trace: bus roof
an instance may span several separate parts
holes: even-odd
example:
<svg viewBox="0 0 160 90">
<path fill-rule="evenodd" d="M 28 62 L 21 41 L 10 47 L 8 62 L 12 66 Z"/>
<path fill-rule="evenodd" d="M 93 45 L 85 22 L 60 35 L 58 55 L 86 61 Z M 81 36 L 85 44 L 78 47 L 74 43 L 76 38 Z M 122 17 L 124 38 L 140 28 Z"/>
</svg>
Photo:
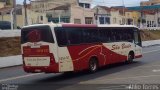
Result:
<svg viewBox="0 0 160 90">
<path fill-rule="evenodd" d="M 133 25 L 120 25 L 116 24 L 112 24 L 110 25 L 98 25 L 98 27 L 126 27 L 130 28 L 128 27 L 133 28 L 139 28 Z"/>
<path fill-rule="evenodd" d="M 113 24 L 107 25 L 103 25 L 89 24 L 63 24 L 60 26 L 65 27 L 130 27 L 139 28 L 133 25 L 123 25 Z"/>
<path fill-rule="evenodd" d="M 76 24 L 68 23 L 58 24 L 51 23 L 47 24 L 37 24 L 25 26 L 23 28 L 31 27 L 38 26 L 48 25 L 52 27 L 126 27 L 135 28 L 139 28 L 133 25 L 120 25 L 116 24 L 106 25 L 102 25 L 88 24 Z"/>
</svg>

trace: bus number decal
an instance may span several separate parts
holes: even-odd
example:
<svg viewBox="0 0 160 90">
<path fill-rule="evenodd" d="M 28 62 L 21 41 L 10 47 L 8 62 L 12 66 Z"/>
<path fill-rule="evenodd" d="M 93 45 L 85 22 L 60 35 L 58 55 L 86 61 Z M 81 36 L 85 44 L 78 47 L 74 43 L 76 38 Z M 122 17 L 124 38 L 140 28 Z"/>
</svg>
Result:
<svg viewBox="0 0 160 90">
<path fill-rule="evenodd" d="M 67 60 L 71 58 L 68 56 L 64 56 L 66 57 L 59 57 L 59 60 Z"/>
</svg>

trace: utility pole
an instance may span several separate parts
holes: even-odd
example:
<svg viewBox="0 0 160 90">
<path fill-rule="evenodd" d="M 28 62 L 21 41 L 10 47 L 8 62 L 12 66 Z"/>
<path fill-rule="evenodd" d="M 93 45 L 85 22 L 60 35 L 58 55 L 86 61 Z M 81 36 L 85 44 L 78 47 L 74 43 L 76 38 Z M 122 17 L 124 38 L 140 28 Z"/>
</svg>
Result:
<svg viewBox="0 0 160 90">
<path fill-rule="evenodd" d="M 13 19 L 13 14 L 14 8 L 12 8 L 11 12 L 10 10 L 11 22 L 11 30 L 15 30 L 14 29 L 13 22 L 14 24 Z"/>
<path fill-rule="evenodd" d="M 96 19 L 96 25 L 100 24 L 99 23 L 98 19 L 99 21 L 98 17 L 99 13 L 99 8 L 97 6 L 96 11 L 95 17 Z"/>
<path fill-rule="evenodd" d="M 143 26 L 143 6 L 139 6 L 141 7 L 141 13 L 140 24 L 140 28 L 144 27 Z"/>
<path fill-rule="evenodd" d="M 159 11 L 157 7 L 156 9 L 156 13 L 155 11 L 156 15 L 155 13 L 156 17 L 155 21 L 156 19 L 156 28 L 158 28 L 158 11 Z"/>
<path fill-rule="evenodd" d="M 13 9 L 14 7 L 13 14 L 13 21 L 14 25 L 13 25 L 15 30 L 16 28 L 17 30 L 17 23 L 16 10 L 16 0 L 13 0 Z"/>
<path fill-rule="evenodd" d="M 123 4 L 123 14 L 124 24 L 126 24 L 126 20 L 125 11 L 125 5 L 124 0 L 122 0 Z"/>
<path fill-rule="evenodd" d="M 25 16 L 25 26 L 28 25 L 28 21 L 27 18 L 28 20 L 27 13 L 27 5 L 26 0 L 24 0 L 23 4 L 24 4 Z"/>
</svg>

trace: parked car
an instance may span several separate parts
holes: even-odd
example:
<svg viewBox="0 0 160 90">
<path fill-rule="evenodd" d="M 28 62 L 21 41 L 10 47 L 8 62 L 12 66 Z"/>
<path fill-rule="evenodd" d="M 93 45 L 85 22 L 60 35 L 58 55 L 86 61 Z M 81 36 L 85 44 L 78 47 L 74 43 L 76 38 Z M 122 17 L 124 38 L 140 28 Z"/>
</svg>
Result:
<svg viewBox="0 0 160 90">
<path fill-rule="evenodd" d="M 7 21 L 0 21 L 0 30 L 11 30 L 11 22 Z M 17 29 L 21 29 L 18 25 L 17 28 Z"/>
<path fill-rule="evenodd" d="M 2 30 L 6 30 L 9 29 L 7 30 L 11 29 L 11 22 L 7 21 L 0 21 L 0 29 Z"/>
</svg>

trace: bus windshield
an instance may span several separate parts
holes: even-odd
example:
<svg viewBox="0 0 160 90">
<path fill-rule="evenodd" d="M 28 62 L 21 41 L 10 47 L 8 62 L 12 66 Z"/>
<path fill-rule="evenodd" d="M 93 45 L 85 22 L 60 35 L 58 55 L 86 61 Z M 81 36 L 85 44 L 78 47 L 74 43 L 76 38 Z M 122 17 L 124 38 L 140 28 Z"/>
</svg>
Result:
<svg viewBox="0 0 160 90">
<path fill-rule="evenodd" d="M 27 28 L 23 28 L 21 34 L 22 37 L 21 40 L 22 45 L 23 43 L 32 42 L 38 42 L 42 41 L 45 42 L 54 43 L 54 41 L 52 33 L 50 27 L 46 25 L 47 26 L 36 26 Z"/>
</svg>

